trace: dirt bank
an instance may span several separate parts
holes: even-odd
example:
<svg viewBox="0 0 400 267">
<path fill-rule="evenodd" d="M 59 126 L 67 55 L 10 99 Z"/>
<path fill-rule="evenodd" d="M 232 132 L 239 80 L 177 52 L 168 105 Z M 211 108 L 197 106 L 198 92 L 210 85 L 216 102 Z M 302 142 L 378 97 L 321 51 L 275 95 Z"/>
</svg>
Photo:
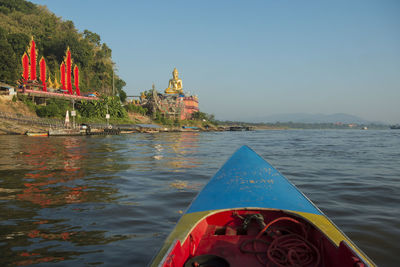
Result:
<svg viewBox="0 0 400 267">
<path fill-rule="evenodd" d="M 20 101 L 13 102 L 11 98 L 7 96 L 0 96 L 0 112 L 4 115 L 0 119 L 0 134 L 24 134 L 28 131 L 38 131 L 36 132 L 44 131 L 48 131 L 44 127 L 34 126 L 21 123 L 15 120 L 4 118 L 4 117 L 9 115 L 12 117 L 21 116 L 25 116 L 34 118 L 38 118 L 37 117 L 36 113 L 30 109 L 27 105 Z"/>
<path fill-rule="evenodd" d="M 30 110 L 28 106 L 24 103 L 20 101 L 13 102 L 8 96 L 0 96 L 0 112 L 3 112 L 22 116 L 37 117 L 36 113 L 34 111 Z"/>
</svg>

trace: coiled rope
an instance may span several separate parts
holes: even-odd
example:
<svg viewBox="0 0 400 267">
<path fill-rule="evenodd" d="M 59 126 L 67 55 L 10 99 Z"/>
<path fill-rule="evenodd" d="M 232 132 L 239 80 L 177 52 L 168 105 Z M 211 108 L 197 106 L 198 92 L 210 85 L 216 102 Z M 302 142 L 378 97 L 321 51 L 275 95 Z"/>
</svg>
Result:
<svg viewBox="0 0 400 267">
<path fill-rule="evenodd" d="M 319 250 L 307 240 L 307 233 L 304 224 L 290 217 L 280 217 L 267 224 L 257 235 L 255 239 L 245 241 L 241 244 L 240 249 L 243 253 L 250 253 L 255 254 L 259 262 L 264 265 L 281 267 L 296 266 L 300 267 L 307 266 L 318 266 L 321 259 L 321 256 Z M 293 222 L 301 226 L 302 231 L 302 235 L 290 232 L 287 234 L 283 234 L 278 236 L 274 236 L 271 243 L 261 239 L 262 235 L 274 224 L 279 221 L 283 221 L 284 220 Z M 261 250 L 256 248 L 256 243 L 262 243 L 266 245 L 269 245 L 267 249 Z M 261 255 L 266 253 L 269 262 L 265 262 L 262 260 Z M 245 248 L 249 243 L 253 243 L 253 250 L 245 249 Z"/>
</svg>

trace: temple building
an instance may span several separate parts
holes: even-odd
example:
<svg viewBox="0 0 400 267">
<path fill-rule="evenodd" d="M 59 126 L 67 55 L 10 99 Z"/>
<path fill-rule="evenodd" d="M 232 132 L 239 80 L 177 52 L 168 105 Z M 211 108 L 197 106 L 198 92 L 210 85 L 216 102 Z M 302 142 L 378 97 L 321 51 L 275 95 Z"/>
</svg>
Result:
<svg viewBox="0 0 400 267">
<path fill-rule="evenodd" d="M 151 94 L 146 96 L 142 92 L 141 101 L 141 105 L 149 109 L 155 118 L 157 111 L 167 118 L 170 118 L 184 120 L 191 119 L 193 113 L 199 111 L 199 105 L 198 97 L 186 94 L 183 89 L 183 83 L 179 76 L 178 70 L 175 67 L 172 73 L 172 79 L 169 80 L 168 87 L 165 89 L 164 94 L 157 92 L 154 85 L 151 91 Z"/>
</svg>

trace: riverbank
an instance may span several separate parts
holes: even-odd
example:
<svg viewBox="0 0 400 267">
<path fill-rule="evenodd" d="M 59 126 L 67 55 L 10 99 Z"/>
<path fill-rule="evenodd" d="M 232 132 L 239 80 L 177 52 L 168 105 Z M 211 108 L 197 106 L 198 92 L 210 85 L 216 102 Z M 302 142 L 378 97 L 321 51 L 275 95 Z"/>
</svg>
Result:
<svg viewBox="0 0 400 267">
<path fill-rule="evenodd" d="M 30 106 L 21 101 L 15 100 L 0 95 L 0 135 L 23 135 L 27 133 L 45 133 L 58 132 L 53 135 L 74 135 L 97 134 L 113 134 L 143 132 L 174 132 L 213 131 L 218 131 L 225 130 L 225 128 L 219 128 L 213 124 L 202 121 L 179 121 L 178 124 L 170 125 L 166 125 L 153 120 L 148 116 L 133 112 L 128 112 L 127 118 L 123 120 L 110 120 L 109 125 L 106 121 L 98 119 L 88 119 L 85 121 L 79 120 L 74 127 L 70 118 L 70 125 L 65 125 L 65 120 L 58 118 L 39 118 Z"/>
</svg>

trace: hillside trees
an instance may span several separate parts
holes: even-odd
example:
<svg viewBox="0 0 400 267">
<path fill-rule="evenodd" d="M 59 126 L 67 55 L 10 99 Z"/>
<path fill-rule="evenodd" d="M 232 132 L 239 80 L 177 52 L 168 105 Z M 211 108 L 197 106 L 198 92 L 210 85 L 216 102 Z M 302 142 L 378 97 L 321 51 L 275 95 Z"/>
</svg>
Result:
<svg viewBox="0 0 400 267">
<path fill-rule="evenodd" d="M 27 14 L 32 12 L 32 10 L 35 10 L 36 6 L 32 3 L 27 1 L 21 0 L 12 0 L 14 1 L 6 0 L 0 0 L 0 12 L 7 13 L 5 14 L 10 13 L 14 11 L 18 11 Z"/>
<path fill-rule="evenodd" d="M 203 112 L 197 111 L 192 114 L 192 118 L 196 120 L 203 120 L 208 121 L 212 123 L 216 123 L 215 118 L 216 117 L 212 114 L 208 114 Z"/>
<path fill-rule="evenodd" d="M 2 34 L 0 41 L 1 48 L 0 51 L 0 79 L 16 84 L 21 72 L 21 57 L 26 49 L 32 36 L 34 37 L 39 53 L 38 58 L 44 57 L 48 66 L 48 77 L 50 76 L 53 81 L 56 78 L 60 82 L 60 76 L 59 67 L 64 58 L 68 46 L 71 50 L 73 61 L 80 69 L 80 86 L 81 92 L 91 92 L 96 91 L 108 95 L 112 95 L 113 70 L 112 51 L 105 43 L 101 43 L 101 37 L 96 33 L 86 30 L 81 33 L 76 29 L 72 21 L 65 21 L 53 14 L 44 6 L 39 6 L 24 0 L 0 0 L 0 26 Z M 124 95 L 122 88 L 126 83 L 114 73 L 115 93 L 123 97 Z"/>
<path fill-rule="evenodd" d="M 123 118 L 127 117 L 127 112 L 122 106 L 118 98 L 117 97 L 113 97 L 107 96 L 109 97 L 102 97 L 101 100 L 88 102 L 89 101 L 83 101 L 77 108 L 81 115 L 86 118 L 105 118 L 107 111 L 110 116 L 116 118 Z"/>
<path fill-rule="evenodd" d="M 17 66 L 15 53 L 13 50 L 12 46 L 8 43 L 6 32 L 1 27 L 0 29 L 0 81 L 3 81 L 9 83 L 15 80 L 16 80 L 18 67 Z"/>
</svg>

